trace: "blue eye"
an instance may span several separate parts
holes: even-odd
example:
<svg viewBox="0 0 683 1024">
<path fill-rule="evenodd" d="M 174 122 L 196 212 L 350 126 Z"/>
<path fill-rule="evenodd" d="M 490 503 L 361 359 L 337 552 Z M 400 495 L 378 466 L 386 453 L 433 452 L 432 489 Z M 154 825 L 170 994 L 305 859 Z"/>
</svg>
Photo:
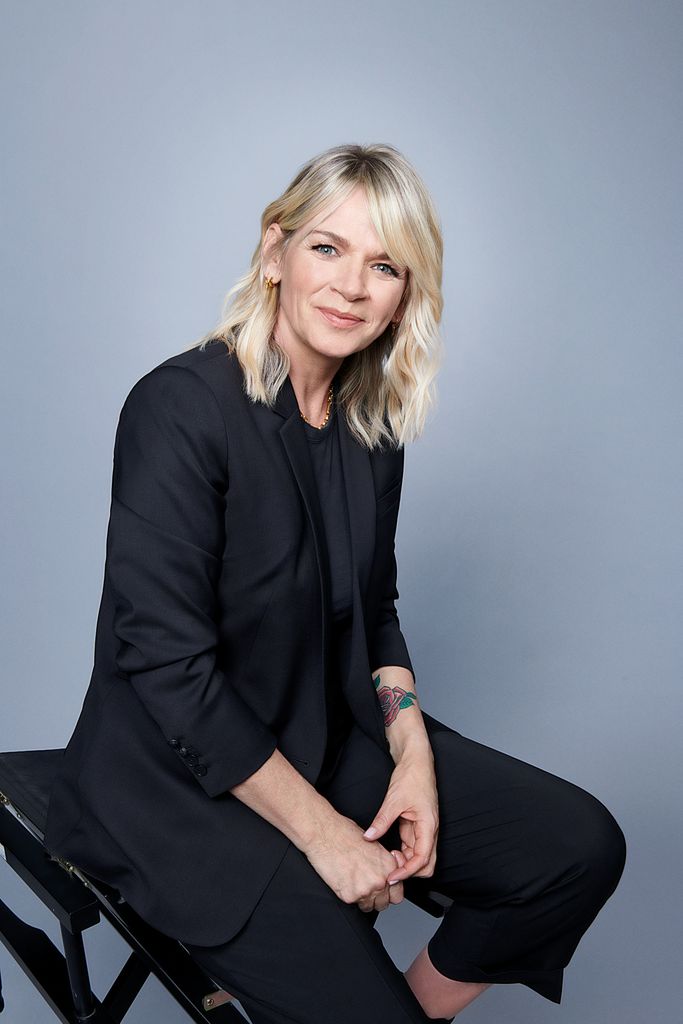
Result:
<svg viewBox="0 0 683 1024">
<path fill-rule="evenodd" d="M 326 243 L 319 243 L 311 246 L 311 249 L 316 251 L 326 249 L 337 251 L 333 245 Z M 376 266 L 384 267 L 389 271 L 389 275 L 395 277 L 399 276 L 398 272 L 388 264 L 381 263 Z"/>
<path fill-rule="evenodd" d="M 317 250 L 324 248 L 327 249 L 334 249 L 334 246 L 330 245 L 331 244 L 319 243 L 321 244 L 316 244 L 311 247 L 312 249 Z"/>
<path fill-rule="evenodd" d="M 378 264 L 378 266 L 386 267 L 390 272 L 391 275 L 395 277 L 399 277 L 397 272 L 394 268 L 387 264 Z"/>
</svg>

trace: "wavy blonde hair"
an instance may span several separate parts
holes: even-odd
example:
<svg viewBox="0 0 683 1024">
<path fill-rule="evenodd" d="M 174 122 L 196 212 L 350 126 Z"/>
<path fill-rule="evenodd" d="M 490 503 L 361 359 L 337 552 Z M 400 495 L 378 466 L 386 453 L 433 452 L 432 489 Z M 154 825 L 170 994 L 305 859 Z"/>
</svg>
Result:
<svg viewBox="0 0 683 1024">
<path fill-rule="evenodd" d="M 405 157 L 395 147 L 384 144 L 363 145 L 349 144 L 330 148 L 305 163 L 282 194 L 265 208 L 261 218 L 261 239 L 253 254 L 249 271 L 238 280 L 225 297 L 221 319 L 214 329 L 190 346 L 204 348 L 210 341 L 220 339 L 236 354 L 245 378 L 245 390 L 252 400 L 272 405 L 290 370 L 290 358 L 272 336 L 277 317 L 279 289 L 265 287 L 262 265 L 262 248 L 268 226 L 277 221 L 283 233 L 278 252 L 283 255 L 294 232 L 327 208 L 342 203 L 359 184 L 365 189 L 371 221 L 389 257 L 408 269 L 401 321 L 392 332 L 390 324 L 367 348 L 346 357 L 340 369 L 337 403 L 357 441 L 371 450 L 386 443 L 398 448 L 421 435 L 429 408 L 435 401 L 432 386 L 444 352 L 439 328 L 443 306 L 442 285 L 443 238 L 436 211 L 424 183 Z"/>
</svg>

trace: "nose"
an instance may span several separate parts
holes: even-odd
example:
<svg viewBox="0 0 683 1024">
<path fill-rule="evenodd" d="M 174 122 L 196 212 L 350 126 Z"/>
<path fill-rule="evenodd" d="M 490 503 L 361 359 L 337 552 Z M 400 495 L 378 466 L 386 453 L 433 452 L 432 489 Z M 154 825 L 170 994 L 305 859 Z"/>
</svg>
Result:
<svg viewBox="0 0 683 1024">
<path fill-rule="evenodd" d="M 365 281 L 363 264 L 355 264 L 350 260 L 345 260 L 343 265 L 339 264 L 332 286 L 334 291 L 338 292 L 348 302 L 368 297 L 368 289 Z"/>
</svg>

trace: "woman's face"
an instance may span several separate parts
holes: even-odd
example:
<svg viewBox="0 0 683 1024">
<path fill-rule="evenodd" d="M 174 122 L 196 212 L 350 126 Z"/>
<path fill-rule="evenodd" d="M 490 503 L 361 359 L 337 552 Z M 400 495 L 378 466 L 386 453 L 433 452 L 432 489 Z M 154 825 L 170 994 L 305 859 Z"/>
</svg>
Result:
<svg viewBox="0 0 683 1024">
<path fill-rule="evenodd" d="M 295 232 L 281 263 L 270 261 L 264 265 L 264 272 L 279 283 L 279 308 L 274 332 L 275 340 L 291 355 L 310 356 L 314 353 L 333 359 L 337 365 L 348 355 L 368 347 L 385 329 L 391 320 L 400 320 L 399 306 L 408 280 L 407 270 L 388 259 L 370 219 L 364 190 L 359 186 L 333 212 L 320 214 Z M 268 242 L 280 233 L 279 225 L 271 225 L 263 242 L 267 252 Z M 329 310 L 348 315 L 351 319 L 337 319 Z"/>
</svg>

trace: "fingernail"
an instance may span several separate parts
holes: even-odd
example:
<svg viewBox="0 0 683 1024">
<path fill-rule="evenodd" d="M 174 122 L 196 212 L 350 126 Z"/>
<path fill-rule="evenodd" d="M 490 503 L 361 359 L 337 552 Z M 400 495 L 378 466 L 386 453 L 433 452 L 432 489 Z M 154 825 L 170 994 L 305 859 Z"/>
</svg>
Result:
<svg viewBox="0 0 683 1024">
<path fill-rule="evenodd" d="M 365 837 L 372 838 L 373 838 L 377 831 L 378 830 L 374 827 L 370 827 L 363 833 Z"/>
<path fill-rule="evenodd" d="M 399 879 L 392 879 L 394 880 L 389 880 L 389 884 L 391 885 L 396 884 L 401 880 Z"/>
</svg>

